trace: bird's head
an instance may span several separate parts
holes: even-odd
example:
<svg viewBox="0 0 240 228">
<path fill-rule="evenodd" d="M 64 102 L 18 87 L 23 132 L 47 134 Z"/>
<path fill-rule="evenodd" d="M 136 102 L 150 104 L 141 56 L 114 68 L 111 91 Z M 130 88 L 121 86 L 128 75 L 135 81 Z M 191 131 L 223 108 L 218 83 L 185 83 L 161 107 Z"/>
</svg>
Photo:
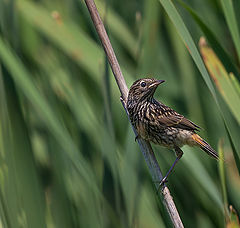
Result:
<svg viewBox="0 0 240 228">
<path fill-rule="evenodd" d="M 152 99 L 153 96 L 155 91 L 158 86 L 159 85 L 165 81 L 163 80 L 159 80 L 151 78 L 145 78 L 143 79 L 139 79 L 133 83 L 131 87 L 130 88 L 128 95 L 128 101 L 132 100 L 130 101 L 138 102 L 150 99 Z"/>
</svg>

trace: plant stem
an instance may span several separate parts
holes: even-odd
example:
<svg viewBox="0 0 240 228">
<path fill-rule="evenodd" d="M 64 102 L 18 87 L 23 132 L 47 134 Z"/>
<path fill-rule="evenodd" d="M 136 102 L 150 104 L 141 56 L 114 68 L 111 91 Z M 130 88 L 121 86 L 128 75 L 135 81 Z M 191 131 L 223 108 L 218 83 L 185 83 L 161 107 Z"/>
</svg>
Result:
<svg viewBox="0 0 240 228">
<path fill-rule="evenodd" d="M 115 54 L 107 34 L 95 4 L 93 0 L 85 0 L 88 9 L 95 27 L 98 34 L 111 67 L 113 73 L 121 94 L 121 101 L 127 114 L 126 103 L 128 93 L 128 89 Z M 156 187 L 157 188 L 163 177 L 158 163 L 151 146 L 150 143 L 141 139 L 137 139 L 138 143 L 142 152 Z M 174 227 L 179 228 L 184 227 L 168 187 L 164 185 L 161 191 L 162 197 L 161 197 L 173 224 Z M 134 131 L 136 135 L 136 130 L 133 128 Z"/>
</svg>

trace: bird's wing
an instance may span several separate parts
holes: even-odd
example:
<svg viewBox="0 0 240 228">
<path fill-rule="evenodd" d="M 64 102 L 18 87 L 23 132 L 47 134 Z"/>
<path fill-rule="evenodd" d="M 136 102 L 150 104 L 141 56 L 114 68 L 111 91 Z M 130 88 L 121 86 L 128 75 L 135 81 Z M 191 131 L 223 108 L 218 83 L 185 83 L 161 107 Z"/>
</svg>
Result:
<svg viewBox="0 0 240 228">
<path fill-rule="evenodd" d="M 191 121 L 186 118 L 182 115 L 181 115 L 169 107 L 162 104 L 160 105 L 155 106 L 154 111 L 155 109 L 156 123 L 159 125 L 165 127 L 172 127 L 179 128 L 187 130 L 198 130 L 200 127 L 195 124 Z"/>
</svg>

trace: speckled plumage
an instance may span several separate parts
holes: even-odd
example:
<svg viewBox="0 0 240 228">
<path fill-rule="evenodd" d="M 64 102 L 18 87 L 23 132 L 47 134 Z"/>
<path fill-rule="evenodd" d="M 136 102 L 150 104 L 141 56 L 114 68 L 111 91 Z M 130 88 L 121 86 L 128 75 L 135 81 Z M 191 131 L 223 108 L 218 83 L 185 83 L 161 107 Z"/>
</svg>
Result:
<svg viewBox="0 0 240 228">
<path fill-rule="evenodd" d="M 128 102 L 128 109 L 130 118 L 132 123 L 137 130 L 138 133 L 141 138 L 166 147 L 173 148 L 176 146 L 182 147 L 185 144 L 195 145 L 192 141 L 191 135 L 195 133 L 194 130 L 197 130 L 197 126 L 170 108 L 152 98 L 151 100 L 139 102 L 140 103 L 131 105 L 131 102 Z"/>
<path fill-rule="evenodd" d="M 158 80 L 150 78 L 146 78 L 144 79 L 140 79 L 134 82 L 129 91 L 127 103 L 127 108 L 132 125 L 137 129 L 138 136 L 146 140 L 165 147 L 169 148 L 174 149 L 179 159 L 174 162 L 176 162 L 180 159 L 183 153 L 180 148 L 184 145 L 194 146 L 198 146 L 214 158 L 218 159 L 217 153 L 212 149 L 210 145 L 197 134 L 195 133 L 201 128 L 195 124 L 191 121 L 186 118 L 169 107 L 160 102 L 153 98 L 153 96 L 158 85 L 165 81 L 161 80 Z M 172 169 L 167 174 L 168 176 Z"/>
</svg>

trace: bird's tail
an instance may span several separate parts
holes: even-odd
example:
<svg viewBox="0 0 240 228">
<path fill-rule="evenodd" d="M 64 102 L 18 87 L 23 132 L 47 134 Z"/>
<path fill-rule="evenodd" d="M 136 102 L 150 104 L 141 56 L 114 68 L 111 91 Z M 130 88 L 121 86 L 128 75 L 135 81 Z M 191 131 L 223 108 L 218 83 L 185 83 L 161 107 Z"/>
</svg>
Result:
<svg viewBox="0 0 240 228">
<path fill-rule="evenodd" d="M 197 134 L 193 134 L 192 137 L 193 140 L 199 145 L 201 149 L 214 158 L 218 160 L 219 158 L 219 157 L 216 151 L 203 139 Z"/>
</svg>

